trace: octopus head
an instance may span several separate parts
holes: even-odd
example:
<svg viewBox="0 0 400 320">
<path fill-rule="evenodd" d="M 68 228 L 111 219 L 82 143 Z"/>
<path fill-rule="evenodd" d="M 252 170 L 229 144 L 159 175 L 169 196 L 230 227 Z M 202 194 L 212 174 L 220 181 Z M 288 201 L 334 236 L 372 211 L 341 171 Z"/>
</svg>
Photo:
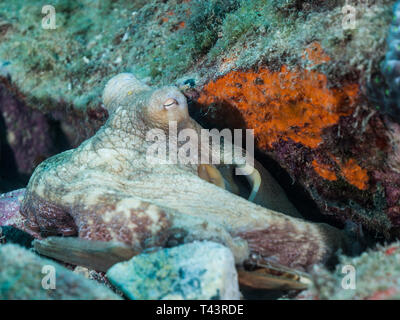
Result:
<svg viewBox="0 0 400 320">
<path fill-rule="evenodd" d="M 106 109 L 111 113 L 120 105 L 126 105 L 131 103 L 132 99 L 139 94 L 150 90 L 150 87 L 145 84 L 137 79 L 133 74 L 129 73 L 121 73 L 111 78 L 107 83 L 104 90 L 103 95 L 103 103 Z"/>
<path fill-rule="evenodd" d="M 103 95 L 103 102 L 105 107 L 111 115 L 120 105 L 131 106 L 135 110 L 139 112 L 143 121 L 150 127 L 156 127 L 164 129 L 168 129 L 170 121 L 176 121 L 179 128 L 189 119 L 188 107 L 186 98 L 177 87 L 172 86 L 168 86 L 157 89 L 153 89 L 136 78 L 133 74 L 127 73 L 122 73 L 115 76 L 108 81 L 105 87 Z"/>
</svg>

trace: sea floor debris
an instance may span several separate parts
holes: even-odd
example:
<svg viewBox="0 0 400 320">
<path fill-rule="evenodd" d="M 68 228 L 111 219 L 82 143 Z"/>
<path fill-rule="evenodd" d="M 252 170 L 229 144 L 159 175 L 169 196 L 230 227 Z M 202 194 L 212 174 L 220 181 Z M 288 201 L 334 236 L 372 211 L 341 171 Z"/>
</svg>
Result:
<svg viewBox="0 0 400 320">
<path fill-rule="evenodd" d="M 311 284 L 308 290 L 301 292 L 295 299 L 308 300 L 400 300 L 400 269 L 399 265 L 400 257 L 400 243 L 397 241 L 390 244 L 378 245 L 364 252 L 360 255 L 355 257 L 340 256 L 339 262 L 333 271 L 320 266 L 315 266 L 310 275 L 312 280 Z"/>
</svg>

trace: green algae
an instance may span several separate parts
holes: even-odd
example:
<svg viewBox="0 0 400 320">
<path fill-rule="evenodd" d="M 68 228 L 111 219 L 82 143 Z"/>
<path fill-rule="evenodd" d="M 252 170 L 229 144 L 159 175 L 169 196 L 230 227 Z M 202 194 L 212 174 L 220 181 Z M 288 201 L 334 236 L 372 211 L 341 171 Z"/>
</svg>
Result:
<svg viewBox="0 0 400 320">
<path fill-rule="evenodd" d="M 276 0 L 174 0 L 166 2 L 161 0 L 141 1 L 108 0 L 99 2 L 84 0 L 75 1 L 57 0 L 52 3 L 56 10 L 56 30 L 41 29 L 42 14 L 41 9 L 47 2 L 39 0 L 26 1 L 17 0 L 0 4 L 0 60 L 10 62 L 9 68 L 13 81 L 35 108 L 51 109 L 59 103 L 68 103 L 78 110 L 98 106 L 101 102 L 101 93 L 106 81 L 118 72 L 133 72 L 140 78 L 157 85 L 175 82 L 189 73 L 202 81 L 227 71 L 219 68 L 224 58 L 230 58 L 234 61 L 228 68 L 248 68 L 261 63 L 275 69 L 284 64 L 291 66 L 305 66 L 307 62 L 302 59 L 305 47 L 316 40 L 331 58 L 331 63 L 316 67 L 330 76 L 333 82 L 355 72 L 360 73 L 360 81 L 366 79 L 377 67 L 384 54 L 387 26 L 392 17 L 391 10 L 394 0 L 376 0 L 369 6 L 355 5 L 357 10 L 357 26 L 355 30 L 343 30 L 341 23 L 343 18 L 342 7 L 345 1 L 329 0 L 322 3 L 318 1 Z"/>
</svg>

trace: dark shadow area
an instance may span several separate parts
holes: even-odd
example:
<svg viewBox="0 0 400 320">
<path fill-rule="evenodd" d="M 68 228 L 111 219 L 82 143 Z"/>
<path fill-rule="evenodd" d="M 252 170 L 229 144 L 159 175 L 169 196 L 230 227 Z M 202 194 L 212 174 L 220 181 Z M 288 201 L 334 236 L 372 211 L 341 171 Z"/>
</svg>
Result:
<svg viewBox="0 0 400 320">
<path fill-rule="evenodd" d="M 211 104 L 206 108 L 194 102 L 190 99 L 188 99 L 189 115 L 195 120 L 202 126 L 207 129 L 215 128 L 221 130 L 226 128 L 231 129 L 246 129 L 246 124 L 243 118 L 238 110 L 231 105 L 227 103 L 221 104 Z"/>
<path fill-rule="evenodd" d="M 14 152 L 7 141 L 7 133 L 5 124 L 2 116 L 0 113 L 0 139 L 1 143 L 0 158 L 0 193 L 8 192 L 17 189 L 25 187 L 29 181 L 31 175 L 20 173 L 15 159 Z M 33 170 L 43 161 L 51 156 L 72 148 L 65 134 L 62 129 L 60 121 L 55 120 L 48 116 L 46 116 L 49 126 L 49 131 L 48 133 L 51 139 L 50 154 L 45 155 L 39 154 L 33 159 Z"/>
<path fill-rule="evenodd" d="M 0 193 L 7 192 L 16 189 L 24 187 L 28 180 L 28 177 L 19 174 L 17 165 L 12 148 L 10 146 L 7 141 L 7 133 L 4 118 L 0 112 Z"/>
<path fill-rule="evenodd" d="M 71 147 L 65 134 L 62 129 L 61 121 L 55 119 L 52 115 L 44 113 L 29 106 L 21 100 L 21 96 L 17 89 L 12 86 L 8 81 L 4 81 L 4 83 L 0 83 L 0 193 L 3 193 L 25 187 L 29 181 L 30 176 L 33 171 L 42 161 L 55 154 L 62 152 Z M 11 138 L 15 141 L 16 145 L 11 145 L 9 141 Z"/>
<path fill-rule="evenodd" d="M 302 187 L 298 182 L 293 180 L 286 170 L 281 167 L 277 162 L 267 155 L 259 150 L 255 150 L 255 158 L 264 166 L 280 185 L 283 188 L 289 199 L 306 220 L 323 223 L 327 223 L 336 227 L 341 228 L 343 227 L 341 223 L 321 213 L 316 203 L 312 199 L 305 188 Z"/>
<path fill-rule="evenodd" d="M 62 128 L 61 122 L 60 120 L 56 120 L 48 116 L 45 118 L 47 118 L 50 128 L 50 134 L 53 141 L 53 148 L 52 152 L 54 155 L 72 148 L 72 146 Z"/>
<path fill-rule="evenodd" d="M 244 286 L 240 286 L 240 290 L 246 300 L 276 300 L 287 294 L 287 291 L 279 290 L 270 290 L 255 289 L 248 287 Z"/>
</svg>

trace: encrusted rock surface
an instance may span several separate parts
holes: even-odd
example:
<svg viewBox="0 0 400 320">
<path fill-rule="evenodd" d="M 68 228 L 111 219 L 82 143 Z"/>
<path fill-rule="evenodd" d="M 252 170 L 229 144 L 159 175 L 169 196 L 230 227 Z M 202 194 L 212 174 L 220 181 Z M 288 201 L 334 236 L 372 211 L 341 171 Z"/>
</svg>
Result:
<svg viewBox="0 0 400 320">
<path fill-rule="evenodd" d="M 386 245 L 380 245 L 363 253 L 359 256 L 351 258 L 352 257 L 341 256 L 338 264 L 333 272 L 327 270 L 321 267 L 315 266 L 312 273 L 313 283 L 312 288 L 297 295 L 297 299 L 310 299 L 317 300 L 324 299 L 341 300 L 345 299 L 358 300 L 385 300 L 392 299 L 396 300 L 400 299 L 400 242 L 396 242 Z"/>
<path fill-rule="evenodd" d="M 25 188 L 5 193 L 0 195 L 0 227 L 5 226 L 12 226 L 24 231 L 28 233 L 32 236 L 36 238 L 41 238 L 39 234 L 31 230 L 25 226 L 24 219 L 20 212 L 20 206 L 24 196 L 25 192 Z"/>
<path fill-rule="evenodd" d="M 10 80 L 1 78 L 1 73 L 0 76 L 0 192 L 12 190 L 25 185 L 30 175 L 40 162 L 52 155 L 72 146 L 76 146 L 86 138 L 92 135 L 99 126 L 104 123 L 108 113 L 102 108 L 88 109 L 84 112 L 76 112 L 59 103 L 53 112 L 47 113 L 31 107 L 26 98 Z"/>
<path fill-rule="evenodd" d="M 77 299 L 82 300 L 119 300 L 121 298 L 106 287 L 99 284 L 94 281 L 86 279 L 61 266 L 55 262 L 47 259 L 44 259 L 17 245 L 10 244 L 0 245 L 0 299 L 4 300 L 8 299 L 13 300 L 30 299 L 39 300 L 73 300 Z M 55 289 L 45 289 L 51 282 L 50 278 L 45 278 L 49 274 L 52 267 L 55 271 Z M 44 288 L 41 283 L 45 284 Z"/>
<path fill-rule="evenodd" d="M 229 249 L 216 242 L 196 242 L 158 251 L 154 253 L 137 255 L 127 262 L 122 262 L 115 265 L 108 271 L 107 275 L 111 282 L 129 298 L 142 300 L 153 299 L 183 299 L 187 300 L 232 299 L 240 299 L 240 293 L 238 287 L 238 280 L 232 253 Z"/>
</svg>

